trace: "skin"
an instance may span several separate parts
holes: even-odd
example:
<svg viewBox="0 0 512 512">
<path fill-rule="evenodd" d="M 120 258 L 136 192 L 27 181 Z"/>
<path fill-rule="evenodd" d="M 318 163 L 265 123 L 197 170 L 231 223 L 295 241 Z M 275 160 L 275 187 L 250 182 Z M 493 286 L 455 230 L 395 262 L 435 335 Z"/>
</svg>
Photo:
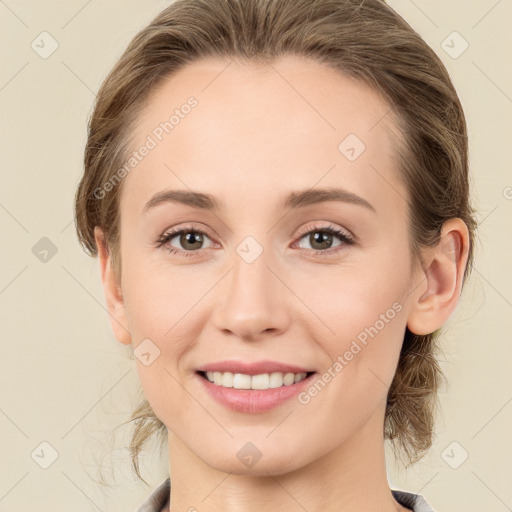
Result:
<svg viewBox="0 0 512 512">
<path fill-rule="evenodd" d="M 461 219 L 451 219 L 444 224 L 440 244 L 423 252 L 423 266 L 413 267 L 409 248 L 407 190 L 400 180 L 391 141 L 392 123 L 388 104 L 375 91 L 317 62 L 286 56 L 269 67 L 210 59 L 191 64 L 154 90 L 133 131 L 132 147 L 137 149 L 160 122 L 193 95 L 199 105 L 125 177 L 120 201 L 122 277 L 116 281 L 100 227 L 95 230 L 104 289 L 113 330 L 119 342 L 135 346 L 148 338 L 160 349 L 160 356 L 147 366 L 136 360 L 142 388 L 157 416 L 167 426 L 172 489 L 170 510 L 233 511 L 285 510 L 300 511 L 408 510 L 394 501 L 387 481 L 382 427 L 388 388 L 394 376 L 406 326 L 416 334 L 429 334 L 446 322 L 458 302 L 467 255 L 468 231 Z M 294 398 L 270 411 L 257 414 L 230 411 L 203 392 L 194 370 L 200 365 L 226 359 L 250 361 L 269 359 L 315 369 L 320 375 L 350 348 L 352 341 L 398 301 L 402 310 L 306 405 Z M 370 202 L 376 212 L 357 204 L 330 201 L 292 210 L 282 209 L 283 199 L 292 191 L 340 186 Z M 160 204 L 143 214 L 144 206 L 154 194 L 166 189 L 194 190 L 214 195 L 225 207 L 217 213 L 175 203 Z M 172 254 L 154 242 L 171 227 L 191 226 L 207 232 L 194 255 Z M 355 235 L 357 242 L 347 246 L 336 236 L 323 248 L 306 232 L 330 225 Z M 367 149 L 351 163 L 337 147 L 350 132 L 363 141 Z M 263 253 L 250 264 L 240 257 L 235 248 L 249 235 L 263 248 Z M 236 453 L 250 441 L 261 451 L 261 459 L 250 468 L 242 464 Z M 177 236 L 166 244 L 184 252 L 192 250 Z"/>
</svg>

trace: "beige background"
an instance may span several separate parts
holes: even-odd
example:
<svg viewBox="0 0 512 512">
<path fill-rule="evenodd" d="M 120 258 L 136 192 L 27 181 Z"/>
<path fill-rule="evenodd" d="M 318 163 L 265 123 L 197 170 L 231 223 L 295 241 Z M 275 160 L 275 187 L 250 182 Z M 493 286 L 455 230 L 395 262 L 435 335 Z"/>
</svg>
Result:
<svg viewBox="0 0 512 512">
<path fill-rule="evenodd" d="M 64 1 L 0 0 L 0 20 L 2 63 L 0 70 L 1 150 L 0 226 L 3 237 L 0 277 L 1 375 L 0 417 L 0 511 L 124 511 L 133 509 L 151 490 L 134 480 L 124 446 L 130 429 L 118 428 L 114 445 L 108 431 L 127 418 L 138 397 L 138 384 L 134 361 L 112 335 L 106 314 L 97 263 L 82 252 L 75 237 L 72 208 L 73 195 L 80 176 L 87 118 L 100 83 L 132 37 L 169 2 L 133 0 L 70 0 Z M 475 203 L 481 223 L 475 270 L 456 311 L 448 323 L 443 340 L 445 355 L 442 365 L 450 384 L 441 394 L 442 414 L 438 421 L 436 445 L 422 461 L 407 471 L 398 471 L 389 458 L 390 486 L 424 494 L 437 511 L 504 511 L 512 509 L 512 439 L 512 388 L 511 384 L 512 276 L 509 268 L 512 254 L 512 179 L 510 155 L 512 100 L 512 69 L 510 65 L 512 4 L 511 0 L 393 0 L 389 3 L 425 38 L 445 62 L 459 92 L 469 123 Z M 154 486 L 167 476 L 167 454 L 158 454 L 156 445 L 146 456 L 142 465 L 145 478 Z M 469 48 L 456 59 L 445 52 L 441 43 L 455 30 L 469 43 Z M 58 49 L 44 60 L 30 45 L 45 30 L 58 42 Z M 100 464 L 113 486 L 103 492 L 94 482 Z M 40 466 L 52 462 L 52 449 L 59 455 L 46 470 Z M 461 40 L 455 40 L 453 52 L 460 48 Z"/>
</svg>

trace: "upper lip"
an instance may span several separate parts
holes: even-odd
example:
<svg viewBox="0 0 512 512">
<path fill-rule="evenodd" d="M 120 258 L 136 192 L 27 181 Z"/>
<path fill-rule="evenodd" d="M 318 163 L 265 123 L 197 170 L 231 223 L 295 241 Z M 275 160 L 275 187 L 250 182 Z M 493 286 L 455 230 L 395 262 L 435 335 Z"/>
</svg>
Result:
<svg viewBox="0 0 512 512">
<path fill-rule="evenodd" d="M 314 371 L 299 366 L 267 360 L 252 362 L 232 361 L 226 360 L 211 363 L 204 365 L 197 369 L 197 371 L 204 372 L 228 372 L 245 374 L 250 375 L 254 375 L 278 372 L 286 374 L 287 373 L 309 373 Z"/>
</svg>

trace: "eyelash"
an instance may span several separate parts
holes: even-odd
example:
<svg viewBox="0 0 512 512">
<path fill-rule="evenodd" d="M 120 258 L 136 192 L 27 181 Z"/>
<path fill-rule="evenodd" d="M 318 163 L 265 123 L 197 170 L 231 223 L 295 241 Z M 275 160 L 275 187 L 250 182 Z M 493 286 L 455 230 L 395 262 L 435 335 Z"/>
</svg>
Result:
<svg viewBox="0 0 512 512">
<path fill-rule="evenodd" d="M 338 246 L 326 250 L 310 249 L 303 249 L 311 253 L 325 257 L 334 255 L 343 249 L 343 245 L 353 245 L 356 243 L 354 238 L 346 232 L 339 229 L 331 225 L 323 226 L 315 226 L 312 228 L 303 228 L 299 229 L 300 236 L 298 241 L 302 240 L 306 235 L 317 232 L 329 233 L 338 237 L 342 243 Z M 178 235 L 192 232 L 207 236 L 211 238 L 207 232 L 192 226 L 188 226 L 177 229 L 173 229 L 162 234 L 157 241 L 155 245 L 159 248 L 163 248 L 167 243 Z M 165 249 L 172 254 L 181 254 L 186 257 L 195 256 L 201 249 L 190 251 L 183 251 L 171 246 L 166 246 Z"/>
</svg>

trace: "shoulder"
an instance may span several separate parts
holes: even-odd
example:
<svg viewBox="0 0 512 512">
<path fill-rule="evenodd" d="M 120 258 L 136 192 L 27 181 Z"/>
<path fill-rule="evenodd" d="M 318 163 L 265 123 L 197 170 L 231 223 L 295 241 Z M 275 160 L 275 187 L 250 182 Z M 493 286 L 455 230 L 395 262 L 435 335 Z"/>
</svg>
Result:
<svg viewBox="0 0 512 512">
<path fill-rule="evenodd" d="M 170 476 L 167 479 L 163 481 L 156 487 L 150 493 L 138 507 L 135 512 L 163 512 L 168 511 L 170 491 Z"/>
<path fill-rule="evenodd" d="M 400 490 L 392 490 L 391 491 L 394 498 L 403 506 L 410 508 L 414 512 L 434 512 L 433 508 L 430 505 L 422 495 Z"/>
</svg>

